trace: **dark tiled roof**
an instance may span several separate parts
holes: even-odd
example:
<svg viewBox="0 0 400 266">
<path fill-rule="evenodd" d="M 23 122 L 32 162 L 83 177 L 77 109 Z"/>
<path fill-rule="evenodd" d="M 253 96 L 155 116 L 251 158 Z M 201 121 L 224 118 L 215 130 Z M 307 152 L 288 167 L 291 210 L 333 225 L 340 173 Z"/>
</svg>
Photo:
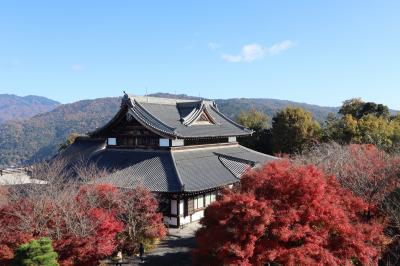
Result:
<svg viewBox="0 0 400 266">
<path fill-rule="evenodd" d="M 115 171 L 107 177 L 97 180 L 96 182 L 113 184 L 118 187 L 131 188 L 140 185 L 147 187 L 150 190 L 156 192 L 172 192 L 181 191 L 181 184 L 175 170 L 171 156 L 169 152 L 153 152 L 133 150 L 111 150 L 107 149 L 94 155 L 91 159 L 94 162 L 100 167 L 106 167 Z"/>
<path fill-rule="evenodd" d="M 143 107 L 160 120 L 174 129 L 175 134 L 184 138 L 206 137 L 225 136 L 230 136 L 247 135 L 251 133 L 250 131 L 240 127 L 234 123 L 223 116 L 219 111 L 209 104 L 205 104 L 205 107 L 211 116 L 213 117 L 217 124 L 203 125 L 185 125 L 180 121 L 181 117 L 178 109 L 176 105 L 167 105 L 140 103 Z"/>
<path fill-rule="evenodd" d="M 56 158 L 64 160 L 70 164 L 71 164 L 79 160 L 85 161 L 94 153 L 105 148 L 106 144 L 104 139 L 94 139 L 86 137 L 78 137 L 71 146 L 69 146 Z"/>
<path fill-rule="evenodd" d="M 240 178 L 244 173 L 247 169 L 251 168 L 251 165 L 242 160 L 235 159 L 223 156 L 219 156 L 219 159 L 224 166 L 232 173 L 235 177 Z"/>
<path fill-rule="evenodd" d="M 122 99 L 121 110 L 127 110 L 126 112 L 144 126 L 158 134 L 171 138 L 193 138 L 237 136 L 248 135 L 252 133 L 252 131 L 236 123 L 225 116 L 221 113 L 213 102 L 209 101 L 197 101 L 179 100 L 151 97 L 130 96 L 126 95 Z M 210 117 L 213 123 L 209 124 L 193 124 L 203 113 L 207 113 Z M 126 114 L 120 111 L 113 120 L 102 128 L 101 128 L 89 134 L 93 136 L 110 126 L 114 120 L 118 117 Z"/>
<path fill-rule="evenodd" d="M 276 159 L 275 157 L 269 156 L 250 150 L 239 145 L 229 145 L 227 146 L 221 146 L 202 148 L 185 149 L 177 151 L 172 151 L 172 155 L 175 161 L 177 167 L 177 171 L 185 187 L 185 191 L 194 191 L 208 189 L 238 182 L 239 178 L 247 168 L 258 164 L 262 164 L 268 161 Z"/>
<path fill-rule="evenodd" d="M 106 148 L 97 141 L 87 140 L 80 140 L 69 147 L 62 155 L 69 155 L 63 158 L 72 160 L 77 157 L 83 154 L 88 163 L 94 163 L 100 168 L 105 168 L 112 172 L 109 176 L 96 180 L 97 183 L 109 183 L 118 187 L 131 188 L 138 185 L 142 185 L 154 192 L 192 192 L 205 190 L 219 187 L 238 182 L 240 177 L 247 169 L 277 158 L 250 150 L 239 145 L 226 145 L 192 148 L 188 148 L 173 150 L 152 150 L 130 149 Z"/>
</svg>

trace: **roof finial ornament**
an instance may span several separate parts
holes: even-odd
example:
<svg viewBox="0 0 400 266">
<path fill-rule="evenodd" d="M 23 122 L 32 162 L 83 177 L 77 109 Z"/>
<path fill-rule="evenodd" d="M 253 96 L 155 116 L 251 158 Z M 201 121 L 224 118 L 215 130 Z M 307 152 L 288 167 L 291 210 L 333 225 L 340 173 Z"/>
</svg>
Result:
<svg viewBox="0 0 400 266">
<path fill-rule="evenodd" d="M 133 105 L 130 98 L 128 94 L 123 90 L 124 96 L 122 97 L 121 104 L 121 108 L 128 107 L 132 107 Z"/>
</svg>

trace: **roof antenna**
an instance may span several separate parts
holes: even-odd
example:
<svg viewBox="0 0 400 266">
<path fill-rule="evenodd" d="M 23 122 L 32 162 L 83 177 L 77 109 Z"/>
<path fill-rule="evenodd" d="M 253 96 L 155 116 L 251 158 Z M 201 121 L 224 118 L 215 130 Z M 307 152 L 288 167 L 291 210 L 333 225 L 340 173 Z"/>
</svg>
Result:
<svg viewBox="0 0 400 266">
<path fill-rule="evenodd" d="M 147 102 L 149 102 L 148 95 L 148 87 L 147 86 L 145 87 L 146 91 L 145 95 L 147 98 Z"/>
<path fill-rule="evenodd" d="M 175 96 L 175 100 L 177 103 L 177 95 L 176 90 L 174 92 Z"/>
</svg>

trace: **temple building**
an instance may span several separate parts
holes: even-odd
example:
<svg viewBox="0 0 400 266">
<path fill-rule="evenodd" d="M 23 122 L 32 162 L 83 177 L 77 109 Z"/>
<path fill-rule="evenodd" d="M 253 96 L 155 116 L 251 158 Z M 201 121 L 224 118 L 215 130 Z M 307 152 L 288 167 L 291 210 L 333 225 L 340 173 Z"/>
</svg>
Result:
<svg viewBox="0 0 400 266">
<path fill-rule="evenodd" d="M 163 213 L 165 223 L 171 226 L 178 227 L 200 219 L 203 215 L 205 207 L 215 200 L 219 190 L 224 187 L 229 187 L 239 182 L 241 175 L 249 168 L 256 167 L 276 158 L 271 156 L 254 151 L 238 144 L 237 137 L 251 135 L 252 131 L 234 122 L 219 111 L 215 102 L 204 100 L 180 100 L 154 97 L 138 96 L 132 96 L 125 94 L 119 111 L 107 124 L 84 137 L 77 138 L 73 144 L 62 153 L 63 157 L 71 161 L 81 158 L 95 164 L 99 167 L 108 169 L 111 174 L 95 181 L 101 183 L 108 183 L 120 188 L 132 188 L 138 185 L 144 186 L 155 193 L 160 203 L 160 209 Z"/>
</svg>

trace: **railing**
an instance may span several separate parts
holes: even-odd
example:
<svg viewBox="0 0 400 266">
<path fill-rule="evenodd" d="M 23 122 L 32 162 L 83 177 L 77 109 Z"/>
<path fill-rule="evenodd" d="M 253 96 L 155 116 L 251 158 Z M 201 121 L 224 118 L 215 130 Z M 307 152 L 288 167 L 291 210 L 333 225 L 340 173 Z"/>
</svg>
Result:
<svg viewBox="0 0 400 266">
<path fill-rule="evenodd" d="M 28 174 L 31 172 L 28 169 L 24 168 L 0 168 L 0 176 L 2 176 L 8 174 L 14 174 L 23 173 Z"/>
</svg>

